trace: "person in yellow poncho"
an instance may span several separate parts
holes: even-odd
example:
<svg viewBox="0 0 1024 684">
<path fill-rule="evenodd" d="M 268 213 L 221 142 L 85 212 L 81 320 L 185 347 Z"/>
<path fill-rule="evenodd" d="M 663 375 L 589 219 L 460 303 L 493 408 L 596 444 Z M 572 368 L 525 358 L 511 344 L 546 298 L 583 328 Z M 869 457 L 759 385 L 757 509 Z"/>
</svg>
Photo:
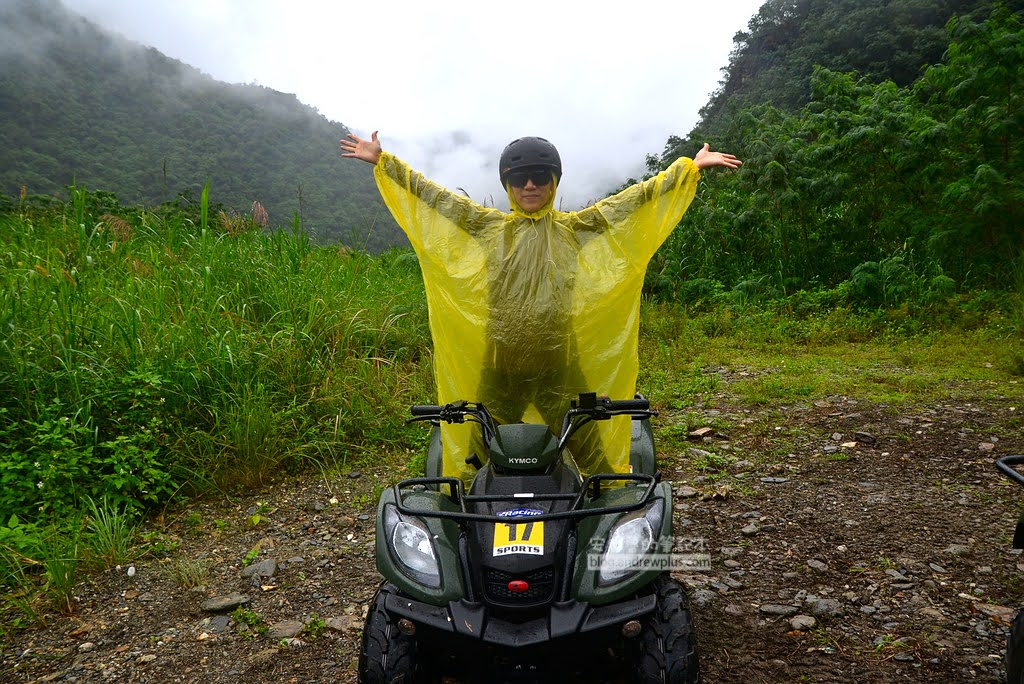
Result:
<svg viewBox="0 0 1024 684">
<path fill-rule="evenodd" d="M 482 402 L 499 422 L 544 422 L 557 434 L 570 400 L 589 390 L 616 399 L 633 398 L 638 370 L 639 302 L 647 263 L 690 206 L 702 168 L 718 166 L 734 169 L 742 164 L 733 155 L 710 151 L 708 144 L 692 158 L 680 158 L 659 174 L 579 211 L 563 212 L 552 208 L 562 169 L 557 149 L 540 137 L 522 137 L 507 145 L 499 161 L 499 178 L 508 195 L 512 213 L 484 207 L 429 180 L 383 149 L 375 131 L 369 140 L 350 134 L 341 141 L 342 155 L 372 163 L 378 188 L 387 207 L 406 233 L 420 261 L 426 289 L 439 404 L 463 400 Z M 601 421 L 581 430 L 568 445 L 582 473 L 629 472 L 630 421 Z M 443 425 L 443 474 L 470 480 L 475 472 L 465 461 L 470 454 L 485 457 L 478 431 Z"/>
</svg>

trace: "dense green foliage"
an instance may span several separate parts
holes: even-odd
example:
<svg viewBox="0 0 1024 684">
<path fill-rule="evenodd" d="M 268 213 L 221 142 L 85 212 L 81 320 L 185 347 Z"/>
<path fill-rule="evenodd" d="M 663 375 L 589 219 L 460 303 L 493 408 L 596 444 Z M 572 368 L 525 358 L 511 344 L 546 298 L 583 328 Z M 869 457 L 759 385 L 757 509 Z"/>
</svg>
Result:
<svg viewBox="0 0 1024 684">
<path fill-rule="evenodd" d="M 108 214 L 103 195 L 72 187 L 68 204 L 33 209 L 20 206 L 0 215 L 0 522 L 15 512 L 25 520 L 62 515 L 79 507 L 86 496 L 136 508 L 163 504 L 183 486 L 189 492 L 211 486 L 254 485 L 291 467 L 335 467 L 362 449 L 388 448 L 411 394 L 431 394 L 423 285 L 415 261 L 401 252 L 378 257 L 336 248 L 315 248 L 301 226 L 266 234 L 253 221 L 212 217 L 204 204 L 191 213 L 169 205 L 152 212 L 134 208 Z"/>
<path fill-rule="evenodd" d="M 770 296 L 849 281 L 845 298 L 865 306 L 888 304 L 911 293 L 941 299 L 964 286 L 1017 290 L 1024 275 L 1024 110 L 1024 25 L 1020 16 L 1002 8 L 980 23 L 965 19 L 949 22 L 950 43 L 942 63 L 930 67 L 910 86 L 819 68 L 814 72 L 812 100 L 795 113 L 765 104 L 740 111 L 713 143 L 742 157 L 747 164 L 739 174 L 716 173 L 709 188 L 701 191 L 683 226 L 662 247 L 647 282 L 651 291 L 692 301 L 729 288 L 740 296 Z M 652 173 L 686 151 L 675 139 L 661 160 L 650 159 Z"/>
<path fill-rule="evenodd" d="M 909 86 L 921 76 L 925 68 L 940 62 L 948 44 L 946 23 L 955 16 L 971 16 L 979 22 L 991 12 L 994 0 L 767 0 L 748 24 L 747 30 L 736 34 L 729 64 L 719 87 L 701 111 L 701 121 L 695 132 L 696 140 L 726 129 L 733 115 L 752 106 L 768 104 L 793 113 L 812 98 L 811 76 L 816 68 L 845 72 L 854 71 L 875 82 L 890 80 L 902 87 Z M 1020 12 L 1024 7 L 1022 0 L 1001 0 L 1010 11 Z"/>
<path fill-rule="evenodd" d="M 294 213 L 301 212 L 303 224 L 320 242 L 338 242 L 375 251 L 405 241 L 380 200 L 369 167 L 341 159 L 337 143 L 349 131 L 295 98 L 258 85 L 226 85 L 174 59 L 103 31 L 66 10 L 57 0 L 10 0 L 0 5 L 0 136 L 0 193 L 17 197 L 24 187 L 30 194 L 59 195 L 72 181 L 114 192 L 124 203 L 152 205 L 174 199 L 180 193 L 195 197 L 205 179 L 213 179 L 213 200 L 237 212 L 246 214 L 257 200 L 267 209 L 272 225 L 290 225 Z"/>
</svg>

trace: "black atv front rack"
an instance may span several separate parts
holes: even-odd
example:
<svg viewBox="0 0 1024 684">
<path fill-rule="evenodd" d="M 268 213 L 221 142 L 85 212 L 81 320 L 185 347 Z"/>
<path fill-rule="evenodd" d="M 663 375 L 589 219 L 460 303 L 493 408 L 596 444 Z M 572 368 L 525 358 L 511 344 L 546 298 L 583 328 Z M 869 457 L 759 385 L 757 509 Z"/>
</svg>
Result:
<svg viewBox="0 0 1024 684">
<path fill-rule="evenodd" d="M 1024 464 L 1024 455 L 1011 455 L 1000 458 L 996 461 L 997 468 L 1010 478 L 1024 487 L 1024 475 L 1013 468 L 1015 466 Z"/>
<path fill-rule="evenodd" d="M 576 520 L 588 517 L 636 511 L 646 506 L 653 500 L 659 478 L 655 475 L 602 473 L 587 476 L 578 494 L 543 494 L 525 493 L 509 495 L 470 495 L 465 493 L 465 486 L 462 479 L 451 477 L 412 478 L 400 481 L 393 486 L 396 508 L 401 514 L 420 517 L 445 519 L 460 522 L 493 523 L 508 523 L 511 517 L 473 513 L 466 510 L 466 503 L 508 502 L 513 503 L 556 501 L 573 501 L 571 508 L 565 511 L 518 517 L 528 517 L 531 522 L 572 519 Z M 450 499 L 459 506 L 460 511 L 449 511 L 409 508 L 403 503 L 403 490 L 432 486 L 448 485 Z M 590 508 L 583 508 L 588 501 L 587 494 L 593 487 L 592 500 L 599 498 L 602 483 L 615 481 L 641 483 L 646 485 L 637 501 L 632 503 Z"/>
<path fill-rule="evenodd" d="M 996 467 L 1008 477 L 1022 486 L 1024 486 L 1024 475 L 1015 469 L 1013 466 L 1024 465 L 1024 455 L 1011 455 L 1000 458 L 996 461 Z M 1015 530 L 1012 547 L 1016 549 L 1024 549 L 1024 512 L 1022 512 L 1018 519 Z"/>
</svg>

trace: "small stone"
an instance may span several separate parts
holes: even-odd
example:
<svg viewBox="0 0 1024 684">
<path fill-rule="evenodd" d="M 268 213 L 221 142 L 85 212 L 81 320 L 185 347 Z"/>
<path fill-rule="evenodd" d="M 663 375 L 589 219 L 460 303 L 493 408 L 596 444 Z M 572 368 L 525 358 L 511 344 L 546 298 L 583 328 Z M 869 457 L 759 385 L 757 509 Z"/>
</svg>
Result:
<svg viewBox="0 0 1024 684">
<path fill-rule="evenodd" d="M 352 479 L 356 479 L 360 478 L 362 474 L 360 471 L 356 470 L 357 471 L 352 471 L 347 474 L 348 478 Z"/>
<path fill-rule="evenodd" d="M 828 565 L 820 560 L 813 558 L 807 561 L 807 566 L 814 570 L 819 572 L 823 572 L 828 570 Z"/>
<path fill-rule="evenodd" d="M 715 592 L 702 588 L 694 591 L 691 597 L 691 602 L 698 607 L 701 608 L 708 606 L 717 596 Z"/>
<path fill-rule="evenodd" d="M 705 437 L 710 435 L 714 430 L 710 427 L 703 427 L 692 431 L 687 434 L 687 439 L 693 441 L 702 441 Z"/>
<path fill-rule="evenodd" d="M 724 608 L 724 612 L 729 615 L 734 616 L 740 616 L 744 615 L 744 611 L 743 607 L 735 604 L 730 604 Z"/>
<path fill-rule="evenodd" d="M 976 603 L 972 606 L 974 610 L 986 616 L 1007 624 L 1011 623 L 1017 611 L 1015 609 L 997 605 Z"/>
<path fill-rule="evenodd" d="M 796 606 L 781 604 L 766 604 L 759 606 L 758 610 L 763 614 L 786 617 L 795 615 L 799 612 L 799 608 Z"/>
<path fill-rule="evenodd" d="M 816 626 L 817 622 L 815 618 L 811 616 L 802 614 L 794 616 L 790 620 L 791 629 L 799 631 L 807 631 L 812 629 Z"/>
<path fill-rule="evenodd" d="M 231 622 L 231 617 L 227 615 L 218 615 L 208 618 L 207 618 L 200 622 L 200 628 L 202 631 L 206 631 L 214 633 L 220 633 L 225 631 Z"/>
<path fill-rule="evenodd" d="M 224 612 L 233 610 L 241 605 L 249 604 L 250 598 L 246 595 L 235 592 L 225 596 L 211 598 L 201 605 L 202 610 L 209 612 Z"/>
<path fill-rule="evenodd" d="M 139 657 L 136 661 L 139 664 L 146 664 L 154 662 L 158 657 L 154 654 L 147 654 Z"/>
<path fill-rule="evenodd" d="M 680 498 L 693 498 L 699 494 L 698 490 L 694 489 L 693 487 L 687 486 L 682 486 L 677 488 L 675 494 Z"/>
<path fill-rule="evenodd" d="M 978 445 L 978 449 L 983 452 L 988 452 L 994 450 L 995 444 L 991 442 L 983 442 Z"/>
<path fill-rule="evenodd" d="M 771 484 L 780 484 L 788 482 L 790 478 L 780 477 L 763 477 L 759 479 L 762 483 Z"/>
<path fill-rule="evenodd" d="M 94 651 L 97 647 L 95 643 L 91 642 L 84 642 L 78 646 L 78 651 L 81 653 L 86 653 Z"/>
<path fill-rule="evenodd" d="M 744 536 L 748 536 L 748 537 L 757 535 L 761 529 L 761 525 L 755 522 L 748 525 L 742 528 L 741 532 Z"/>
<path fill-rule="evenodd" d="M 360 625 L 358 619 L 354 616 L 346 615 L 341 617 L 333 617 L 325 620 L 325 627 L 333 631 L 342 632 L 355 629 L 359 629 Z"/>
<path fill-rule="evenodd" d="M 247 567 L 241 573 L 243 577 L 251 577 L 266 578 L 273 577 L 277 570 L 277 563 L 275 559 L 266 559 Z"/>
<path fill-rule="evenodd" d="M 842 604 L 836 599 L 819 598 L 809 603 L 810 612 L 814 615 L 820 617 L 838 617 L 844 614 L 844 610 Z"/>
<path fill-rule="evenodd" d="M 956 556 L 964 556 L 968 554 L 970 550 L 968 546 L 960 544 L 952 544 L 944 549 L 943 552 L 944 553 Z"/>
<path fill-rule="evenodd" d="M 273 640 L 288 639 L 295 637 L 301 632 L 305 625 L 302 621 L 294 620 L 285 620 L 274 624 L 270 629 L 267 636 Z"/>
<path fill-rule="evenodd" d="M 276 545 L 272 537 L 263 537 L 250 549 L 249 553 L 255 556 L 262 552 L 263 550 L 274 549 Z"/>
<path fill-rule="evenodd" d="M 870 433 L 862 431 L 857 431 L 854 436 L 857 441 L 866 444 L 873 444 L 877 441 L 875 436 Z"/>
</svg>

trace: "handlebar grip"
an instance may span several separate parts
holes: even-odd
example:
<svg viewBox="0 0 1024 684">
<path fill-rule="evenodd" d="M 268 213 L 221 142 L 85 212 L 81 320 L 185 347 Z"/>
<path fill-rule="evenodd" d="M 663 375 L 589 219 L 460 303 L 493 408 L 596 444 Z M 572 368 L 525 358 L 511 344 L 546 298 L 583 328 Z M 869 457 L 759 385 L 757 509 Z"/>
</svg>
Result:
<svg viewBox="0 0 1024 684">
<path fill-rule="evenodd" d="M 650 401 L 646 398 L 642 399 L 620 400 L 613 400 L 607 403 L 605 407 L 610 410 L 623 410 L 630 411 L 632 410 L 645 411 L 650 409 Z"/>
<path fill-rule="evenodd" d="M 415 405 L 410 408 L 411 415 L 416 416 L 428 416 L 437 415 L 441 413 L 444 407 L 435 405 Z"/>
</svg>

